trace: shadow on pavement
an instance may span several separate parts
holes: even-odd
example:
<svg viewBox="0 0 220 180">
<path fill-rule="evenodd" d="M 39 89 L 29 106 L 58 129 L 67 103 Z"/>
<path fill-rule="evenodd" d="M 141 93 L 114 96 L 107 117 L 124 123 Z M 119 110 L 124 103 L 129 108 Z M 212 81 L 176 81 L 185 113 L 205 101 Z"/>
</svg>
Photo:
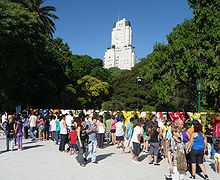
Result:
<svg viewBox="0 0 220 180">
<path fill-rule="evenodd" d="M 145 155 L 141 155 L 138 159 L 140 162 L 144 160 L 144 159 L 148 157 L 148 155 L 146 153 Z"/>
<path fill-rule="evenodd" d="M 28 149 L 40 147 L 41 147 L 46 145 L 33 145 L 31 146 L 25 146 L 24 145 L 23 150 L 28 150 Z"/>
<path fill-rule="evenodd" d="M 96 157 L 97 161 L 98 162 L 105 159 L 110 156 L 116 153 L 107 153 L 109 154 L 105 154 L 99 155 Z"/>
</svg>

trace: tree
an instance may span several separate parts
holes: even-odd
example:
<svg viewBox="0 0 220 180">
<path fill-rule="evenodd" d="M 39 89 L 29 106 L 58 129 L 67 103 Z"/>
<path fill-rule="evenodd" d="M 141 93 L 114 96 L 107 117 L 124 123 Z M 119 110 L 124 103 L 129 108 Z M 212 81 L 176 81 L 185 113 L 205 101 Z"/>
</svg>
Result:
<svg viewBox="0 0 220 180">
<path fill-rule="evenodd" d="M 0 72 L 0 85 L 1 107 L 7 107 L 13 109 L 17 105 L 29 105 L 33 107 L 42 107 L 51 105 L 57 94 L 59 94 L 63 86 L 61 82 L 65 82 L 65 78 L 60 70 L 60 66 L 56 63 L 56 59 L 47 48 L 47 37 L 37 30 L 38 25 L 39 27 L 38 15 L 29 11 L 20 4 L 0 0 L 0 48 Z"/>
<path fill-rule="evenodd" d="M 33 12 L 38 14 L 39 19 L 38 19 L 41 23 L 40 22 L 38 28 L 43 34 L 47 34 L 51 36 L 52 38 L 54 31 L 55 33 L 56 27 L 54 21 L 59 20 L 59 19 L 55 14 L 51 13 L 51 11 L 54 12 L 56 11 L 56 8 L 52 6 L 43 6 L 43 5 L 46 0 L 10 0 L 13 2 L 19 3 L 24 5 L 25 7 L 29 9 L 30 12 Z"/>
<path fill-rule="evenodd" d="M 157 107 L 165 107 L 170 110 L 196 111 L 197 107 L 197 98 L 196 81 L 201 78 L 203 82 L 202 104 L 206 109 L 213 108 L 217 108 L 219 99 L 219 76 L 220 68 L 219 63 L 220 25 L 220 20 L 219 1 L 214 0 L 212 1 L 189 0 L 189 5 L 194 9 L 193 12 L 195 16 L 190 20 L 186 20 L 181 24 L 177 25 L 169 35 L 167 36 L 168 44 L 155 44 L 152 55 L 149 58 L 149 64 L 148 64 L 142 68 L 141 73 L 145 80 L 152 83 L 152 92 L 158 96 L 159 106 Z"/>
<path fill-rule="evenodd" d="M 84 76 L 84 77 L 77 81 L 77 82 L 80 86 L 82 91 L 83 96 L 81 96 L 85 101 L 86 99 L 86 107 L 95 108 L 93 107 L 99 108 L 103 102 L 108 96 L 109 94 L 109 90 L 110 86 L 107 82 L 103 82 L 100 80 L 94 77 L 87 75 Z"/>
</svg>

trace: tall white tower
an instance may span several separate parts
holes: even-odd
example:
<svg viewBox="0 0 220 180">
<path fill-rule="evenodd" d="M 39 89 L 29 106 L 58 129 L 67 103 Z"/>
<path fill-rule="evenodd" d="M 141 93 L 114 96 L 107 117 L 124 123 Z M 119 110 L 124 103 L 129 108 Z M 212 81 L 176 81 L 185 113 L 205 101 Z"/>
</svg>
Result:
<svg viewBox="0 0 220 180">
<path fill-rule="evenodd" d="M 104 67 L 107 68 L 113 67 L 117 67 L 121 69 L 126 69 L 130 70 L 136 63 L 137 59 L 136 55 L 134 51 L 134 47 L 132 47 L 132 32 L 130 22 L 124 18 L 123 19 L 115 23 L 114 24 L 112 33 L 111 48 L 107 48 L 107 51 L 105 52 L 104 61 Z"/>
</svg>

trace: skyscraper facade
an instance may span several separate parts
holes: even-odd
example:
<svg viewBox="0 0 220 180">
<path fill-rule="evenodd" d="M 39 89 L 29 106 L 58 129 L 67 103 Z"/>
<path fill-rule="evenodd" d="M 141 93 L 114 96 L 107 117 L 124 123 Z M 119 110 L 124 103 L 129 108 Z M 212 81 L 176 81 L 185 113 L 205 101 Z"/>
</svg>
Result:
<svg viewBox="0 0 220 180">
<path fill-rule="evenodd" d="M 106 49 L 108 50 L 105 52 L 104 61 L 104 67 L 106 68 L 117 67 L 121 69 L 126 69 L 130 70 L 136 63 L 137 59 L 137 57 L 134 51 L 134 47 L 132 45 L 132 31 L 130 21 L 129 21 L 124 18 L 123 19 L 114 23 L 112 34 L 111 47 Z"/>
</svg>

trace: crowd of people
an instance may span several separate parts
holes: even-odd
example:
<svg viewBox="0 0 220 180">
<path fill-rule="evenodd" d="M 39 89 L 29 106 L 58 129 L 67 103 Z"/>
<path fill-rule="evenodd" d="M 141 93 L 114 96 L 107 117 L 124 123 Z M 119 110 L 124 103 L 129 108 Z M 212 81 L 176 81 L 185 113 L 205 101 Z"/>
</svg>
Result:
<svg viewBox="0 0 220 180">
<path fill-rule="evenodd" d="M 69 114 L 50 113 L 45 116 L 35 113 L 28 115 L 20 113 L 15 115 L 3 113 L 1 117 L 1 127 L 6 136 L 6 150 L 14 151 L 14 144 L 18 143 L 18 150 L 22 150 L 22 139 L 31 137 L 31 141 L 45 141 L 52 140 L 55 144 L 59 146 L 59 151 L 65 153 L 74 154 L 76 160 L 80 166 L 85 167 L 88 162 L 88 158 L 91 153 L 91 163 L 97 164 L 96 153 L 96 148 L 105 148 L 104 144 L 112 145 L 122 149 L 122 154 L 130 153 L 132 162 L 136 163 L 140 163 L 139 158 L 141 151 L 149 155 L 149 165 L 159 166 L 162 159 L 167 159 L 169 167 L 169 172 L 164 175 L 168 179 L 184 179 L 186 170 L 191 173 L 191 179 L 195 179 L 196 175 L 196 169 L 200 168 L 204 175 L 204 179 L 209 180 L 206 169 L 203 163 L 205 156 L 209 159 L 215 159 L 215 172 L 220 174 L 220 120 L 218 116 L 214 124 L 209 123 L 204 133 L 202 124 L 198 121 L 194 119 L 192 127 L 188 128 L 187 121 L 179 119 L 173 123 L 172 120 L 163 116 L 160 118 L 153 114 L 151 120 L 143 119 L 131 118 L 129 122 L 125 124 L 123 116 L 118 118 L 109 114 L 106 119 L 96 113 L 92 116 L 86 115 L 82 112 L 75 118 L 70 110 Z"/>
</svg>

